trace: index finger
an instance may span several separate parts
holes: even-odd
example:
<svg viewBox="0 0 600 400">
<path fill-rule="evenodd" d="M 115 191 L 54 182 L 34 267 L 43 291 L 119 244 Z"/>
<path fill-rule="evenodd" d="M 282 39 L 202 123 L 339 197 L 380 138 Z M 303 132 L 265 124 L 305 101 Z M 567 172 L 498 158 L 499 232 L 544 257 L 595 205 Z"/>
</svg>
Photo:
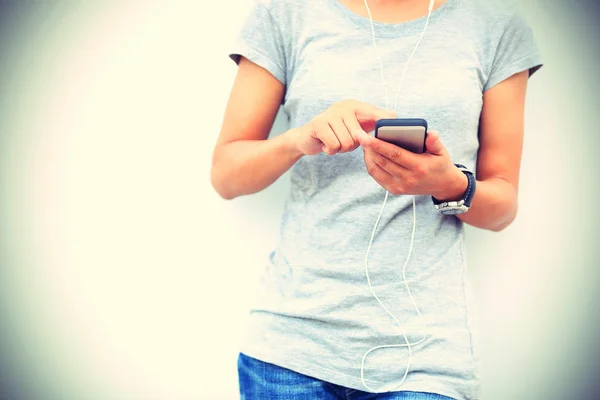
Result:
<svg viewBox="0 0 600 400">
<path fill-rule="evenodd" d="M 375 129 L 375 125 L 378 120 L 383 119 L 393 118 L 397 115 L 392 111 L 387 111 L 379 108 L 367 103 L 361 103 L 355 108 L 354 113 L 355 117 L 362 128 L 366 132 L 370 132 Z"/>
<path fill-rule="evenodd" d="M 362 103 L 362 102 L 357 105 L 355 112 L 356 116 L 360 119 L 362 118 L 374 120 L 375 121 L 379 119 L 390 118 L 394 118 L 396 114 L 392 111 L 382 109 L 368 103 Z"/>
</svg>

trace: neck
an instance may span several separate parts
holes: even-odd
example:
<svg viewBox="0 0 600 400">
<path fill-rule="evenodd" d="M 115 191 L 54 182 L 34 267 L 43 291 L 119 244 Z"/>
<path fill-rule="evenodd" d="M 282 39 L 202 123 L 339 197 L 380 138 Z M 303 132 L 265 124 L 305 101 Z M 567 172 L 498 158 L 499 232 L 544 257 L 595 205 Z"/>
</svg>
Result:
<svg viewBox="0 0 600 400">
<path fill-rule="evenodd" d="M 370 9 L 373 21 L 383 23 L 401 23 L 427 16 L 430 0 L 366 0 L 368 8 Z M 336 0 L 344 5 L 357 14 L 368 18 L 368 14 L 365 5 L 365 0 Z M 447 0 L 435 0 L 433 10 L 441 6 Z"/>
<path fill-rule="evenodd" d="M 430 0 L 367 0 L 369 4 L 380 6 L 411 6 L 429 5 Z M 434 0 L 434 7 L 439 3 L 443 3 L 444 0 Z"/>
</svg>

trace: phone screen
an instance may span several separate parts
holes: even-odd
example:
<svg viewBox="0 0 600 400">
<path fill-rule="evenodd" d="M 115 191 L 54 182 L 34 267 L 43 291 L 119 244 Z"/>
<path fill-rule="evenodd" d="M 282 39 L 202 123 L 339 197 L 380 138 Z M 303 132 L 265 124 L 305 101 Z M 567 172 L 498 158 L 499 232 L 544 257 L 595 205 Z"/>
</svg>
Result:
<svg viewBox="0 0 600 400">
<path fill-rule="evenodd" d="M 398 146 L 414 153 L 420 154 L 425 152 L 426 127 L 422 126 L 408 125 L 404 126 L 400 125 L 385 125 L 383 126 L 379 126 L 375 131 L 375 137 Z"/>
</svg>

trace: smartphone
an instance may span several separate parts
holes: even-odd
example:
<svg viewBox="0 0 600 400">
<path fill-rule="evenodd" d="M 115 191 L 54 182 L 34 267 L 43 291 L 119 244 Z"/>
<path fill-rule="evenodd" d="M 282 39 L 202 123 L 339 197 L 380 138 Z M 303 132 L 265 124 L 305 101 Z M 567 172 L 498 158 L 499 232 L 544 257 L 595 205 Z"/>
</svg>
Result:
<svg viewBox="0 0 600 400">
<path fill-rule="evenodd" d="M 415 153 L 420 154 L 426 151 L 425 141 L 427 134 L 427 120 L 420 118 L 412 118 L 410 119 L 382 119 L 377 121 L 374 133 L 375 138 L 388 142 Z"/>
</svg>

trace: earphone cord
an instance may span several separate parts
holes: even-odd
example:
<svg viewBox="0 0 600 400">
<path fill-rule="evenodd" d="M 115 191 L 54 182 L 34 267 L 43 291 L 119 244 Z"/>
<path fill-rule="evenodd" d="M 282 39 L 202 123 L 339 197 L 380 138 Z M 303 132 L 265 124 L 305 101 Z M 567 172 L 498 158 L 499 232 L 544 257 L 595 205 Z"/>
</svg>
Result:
<svg viewBox="0 0 600 400">
<path fill-rule="evenodd" d="M 408 359 L 406 368 L 402 379 L 398 385 L 388 391 L 394 390 L 400 387 L 404 382 L 408 373 L 412 359 L 412 351 L 411 347 L 424 341 L 428 335 L 427 330 L 425 325 L 426 332 L 420 340 L 411 343 L 404 332 L 402 332 L 405 342 L 400 344 L 386 345 L 377 346 L 370 349 L 363 355 L 361 365 L 361 379 L 364 386 L 370 391 L 377 392 L 377 390 L 370 387 L 366 384 L 364 377 L 364 366 L 367 356 L 373 351 L 383 348 L 408 347 Z M 368 260 L 375 234 L 384 210 L 389 194 L 387 190 L 384 200 L 373 230 L 365 257 L 365 271 L 368 284 L 372 294 L 378 302 L 392 319 L 401 327 L 401 323 L 385 305 L 376 294 L 372 286 L 369 274 Z M 414 195 L 412 199 L 413 213 L 413 226 L 409 251 L 402 269 L 402 277 L 408 294 L 421 321 L 422 321 L 422 315 L 413 297 L 406 279 L 406 267 L 410 259 L 413 247 L 416 227 L 416 206 Z M 403 86 L 408 67 L 427 29 L 433 8 L 434 0 L 430 0 L 428 13 L 424 28 L 403 70 L 398 91 L 393 109 L 396 113 L 400 93 Z M 383 62 L 377 48 L 374 25 L 370 9 L 366 0 L 364 2 L 371 25 L 372 37 L 375 50 L 379 59 L 382 84 L 384 88 L 385 94 L 386 109 L 389 109 L 388 96 L 387 87 L 385 83 L 383 68 Z"/>
</svg>

